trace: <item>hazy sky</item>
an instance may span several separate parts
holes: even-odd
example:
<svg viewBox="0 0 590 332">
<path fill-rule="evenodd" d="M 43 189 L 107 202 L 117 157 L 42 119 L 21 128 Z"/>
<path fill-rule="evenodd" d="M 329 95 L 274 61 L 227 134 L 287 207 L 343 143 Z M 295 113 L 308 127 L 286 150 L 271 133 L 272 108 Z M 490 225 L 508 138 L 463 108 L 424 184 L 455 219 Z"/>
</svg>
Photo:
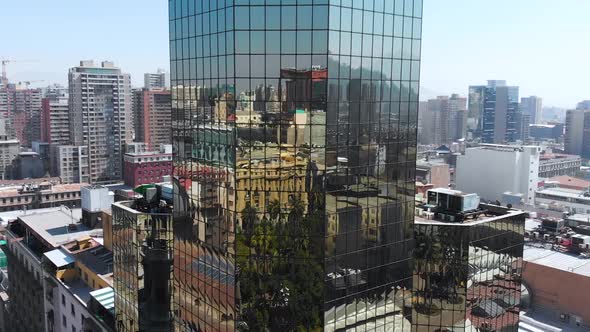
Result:
<svg viewBox="0 0 590 332">
<path fill-rule="evenodd" d="M 505 79 L 510 84 L 521 86 L 521 96 L 536 95 L 543 97 L 545 106 L 573 107 L 581 99 L 590 99 L 590 20 L 586 17 L 590 11 L 590 0 L 425 0 L 424 15 L 422 65 L 423 98 L 455 92 L 465 95 L 469 84 L 484 84 L 487 79 Z M 36 86 L 54 82 L 66 83 L 67 69 L 77 64 L 80 59 L 111 60 L 131 74 L 135 85 L 141 85 L 144 72 L 168 67 L 167 0 L 108 0 L 92 1 L 2 0 L 0 14 L 3 30 L 0 40 L 0 57 L 38 61 L 33 63 L 9 63 L 8 72 L 12 81 L 46 80 Z"/>
</svg>

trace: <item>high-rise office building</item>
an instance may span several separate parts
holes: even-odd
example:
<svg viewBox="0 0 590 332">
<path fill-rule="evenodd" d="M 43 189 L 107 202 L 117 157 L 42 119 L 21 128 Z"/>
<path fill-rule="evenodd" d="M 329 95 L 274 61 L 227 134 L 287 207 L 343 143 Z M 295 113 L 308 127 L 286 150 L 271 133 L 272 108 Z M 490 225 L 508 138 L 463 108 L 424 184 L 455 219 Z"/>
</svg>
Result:
<svg viewBox="0 0 590 332">
<path fill-rule="evenodd" d="M 151 89 L 156 88 L 161 89 L 169 87 L 169 74 L 162 69 L 158 69 L 157 73 L 144 73 L 144 89 Z"/>
<path fill-rule="evenodd" d="M 170 1 L 171 75 L 175 191 L 174 214 L 174 299 L 175 321 L 182 330 L 211 331 L 373 330 L 410 331 L 411 310 L 413 221 L 422 1 L 356 1 L 328 6 L 328 2 L 267 1 L 265 5 L 249 5 L 247 1 L 236 2 Z"/>
<path fill-rule="evenodd" d="M 584 139 L 585 131 L 584 129 L 585 125 L 585 120 L 587 112 L 578 108 L 577 110 L 568 110 L 566 113 L 565 134 L 564 136 L 565 152 L 569 154 L 577 155 L 581 156 L 583 152 Z"/>
<path fill-rule="evenodd" d="M 481 119 L 483 115 L 485 90 L 486 85 L 479 85 L 477 86 L 470 86 L 469 89 L 468 101 L 467 124 L 467 131 L 470 132 L 472 137 L 481 137 L 481 127 L 482 123 Z"/>
<path fill-rule="evenodd" d="M 541 123 L 543 117 L 542 112 L 542 98 L 535 96 L 531 96 L 529 97 L 525 97 L 521 98 L 520 107 L 520 111 L 524 114 L 529 115 L 530 119 L 530 123 L 533 124 Z"/>
<path fill-rule="evenodd" d="M 162 144 L 171 144 L 171 119 L 170 115 L 171 99 L 171 95 L 169 90 L 159 89 L 145 89 L 133 91 L 133 110 L 135 142 L 143 142 L 149 145 L 149 147 L 155 150 Z"/>
<path fill-rule="evenodd" d="M 518 112 L 516 114 L 516 123 L 517 135 L 516 139 L 525 142 L 529 139 L 530 133 L 530 128 L 529 128 L 532 122 L 530 115 L 526 113 Z"/>
<path fill-rule="evenodd" d="M 498 80 L 489 80 L 486 87 L 478 86 L 474 86 L 470 87 L 470 109 L 472 114 L 479 112 L 478 129 L 479 134 L 483 143 L 496 143 L 513 142 L 519 138 L 518 121 L 518 87 L 514 86 L 507 86 L 506 81 Z"/>
<path fill-rule="evenodd" d="M 124 144 L 132 141 L 132 112 L 130 78 L 129 74 L 124 73 L 111 62 L 104 61 L 100 66 L 96 66 L 92 61 L 81 61 L 79 66 L 71 68 L 69 73 L 70 136 L 72 145 L 79 146 L 88 146 L 89 179 L 91 183 L 104 183 L 123 179 L 122 166 Z"/>
</svg>

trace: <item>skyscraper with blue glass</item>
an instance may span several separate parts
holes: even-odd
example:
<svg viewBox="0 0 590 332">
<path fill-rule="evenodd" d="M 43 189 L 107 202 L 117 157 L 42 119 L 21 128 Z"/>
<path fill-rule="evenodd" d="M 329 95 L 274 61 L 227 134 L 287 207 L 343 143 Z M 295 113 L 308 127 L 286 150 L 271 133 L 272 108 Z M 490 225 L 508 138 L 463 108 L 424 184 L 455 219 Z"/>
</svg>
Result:
<svg viewBox="0 0 590 332">
<path fill-rule="evenodd" d="M 469 91 L 469 117 L 477 117 L 475 134 L 480 137 L 483 143 L 500 143 L 513 142 L 522 137 L 522 133 L 519 127 L 522 121 L 521 114 L 519 107 L 519 88 L 516 86 L 507 86 L 506 81 L 500 80 L 489 80 L 487 86 L 470 86 Z"/>
<path fill-rule="evenodd" d="M 417 116 L 420 65 L 422 0 L 170 0 L 170 39 L 175 198 L 173 309 L 177 327 L 184 331 L 328 331 L 355 329 L 367 331 L 410 331 L 411 310 L 413 227 Z"/>
</svg>

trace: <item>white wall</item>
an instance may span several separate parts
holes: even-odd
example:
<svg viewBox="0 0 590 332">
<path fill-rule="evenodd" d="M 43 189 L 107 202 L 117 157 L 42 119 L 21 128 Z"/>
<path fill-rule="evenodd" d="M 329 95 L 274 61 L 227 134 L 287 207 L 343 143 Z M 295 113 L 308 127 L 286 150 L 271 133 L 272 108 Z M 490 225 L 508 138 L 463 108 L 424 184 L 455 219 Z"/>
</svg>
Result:
<svg viewBox="0 0 590 332">
<path fill-rule="evenodd" d="M 523 194 L 524 204 L 534 204 L 534 194 L 538 181 L 539 147 L 522 147 L 522 152 L 513 150 L 518 147 L 510 146 L 502 149 L 486 148 L 479 147 L 467 149 L 465 155 L 458 157 L 455 175 L 457 189 L 467 193 L 478 193 L 481 198 L 492 201 L 497 200 L 502 201 L 502 194 L 507 191 Z"/>
</svg>

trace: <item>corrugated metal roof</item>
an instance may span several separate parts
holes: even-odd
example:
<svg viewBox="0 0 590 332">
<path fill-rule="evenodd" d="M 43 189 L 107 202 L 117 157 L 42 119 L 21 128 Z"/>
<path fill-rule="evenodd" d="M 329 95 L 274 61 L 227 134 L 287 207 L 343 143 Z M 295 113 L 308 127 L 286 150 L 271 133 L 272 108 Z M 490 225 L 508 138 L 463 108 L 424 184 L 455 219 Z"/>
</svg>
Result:
<svg viewBox="0 0 590 332">
<path fill-rule="evenodd" d="M 114 311 L 114 292 L 113 288 L 109 287 L 108 287 L 90 292 L 90 295 L 101 305 L 106 309 L 110 311 Z"/>
<path fill-rule="evenodd" d="M 586 276 L 590 277 L 590 259 L 585 259 L 573 254 L 565 253 L 551 250 L 551 249 L 528 246 L 525 246 L 524 255 L 524 261 L 531 262 L 541 265 Z"/>
</svg>

